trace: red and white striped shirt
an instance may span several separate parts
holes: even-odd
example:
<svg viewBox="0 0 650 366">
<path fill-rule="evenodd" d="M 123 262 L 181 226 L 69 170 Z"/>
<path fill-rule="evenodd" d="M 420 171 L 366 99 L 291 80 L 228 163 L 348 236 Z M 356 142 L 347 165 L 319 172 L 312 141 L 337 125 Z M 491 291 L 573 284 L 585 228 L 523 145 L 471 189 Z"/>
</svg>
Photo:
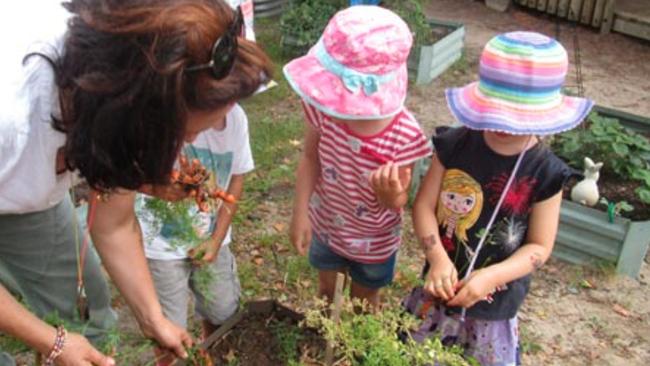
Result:
<svg viewBox="0 0 650 366">
<path fill-rule="evenodd" d="M 310 105 L 302 102 L 308 122 L 320 133 L 318 152 L 321 168 L 320 174 L 310 201 L 309 215 L 315 235 L 337 253 L 349 259 L 362 263 L 381 263 L 388 259 L 398 248 L 401 242 L 402 210 L 387 209 L 380 204 L 368 180 L 369 174 L 390 161 L 400 166 L 407 165 L 432 154 L 432 145 L 423 133 L 417 121 L 408 111 L 404 110 L 395 116 L 392 122 L 380 133 L 370 136 L 359 136 L 344 125 L 335 123 L 329 117 Z"/>
</svg>

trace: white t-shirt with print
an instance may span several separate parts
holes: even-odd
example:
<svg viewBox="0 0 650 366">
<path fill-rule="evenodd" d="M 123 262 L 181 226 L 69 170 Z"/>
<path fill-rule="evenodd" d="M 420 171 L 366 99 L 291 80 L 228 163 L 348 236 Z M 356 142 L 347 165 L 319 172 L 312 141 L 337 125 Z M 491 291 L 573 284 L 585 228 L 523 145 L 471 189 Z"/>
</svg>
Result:
<svg viewBox="0 0 650 366">
<path fill-rule="evenodd" d="M 52 115 L 59 116 L 58 93 L 54 81 L 53 69 L 43 57 L 37 56 L 30 57 L 24 65 L 22 60 L 28 53 L 39 52 L 54 58 L 61 51 L 69 13 L 58 2 L 26 0 L 13 4 L 11 8 L 0 13 L 0 44 L 4 45 L 0 63 L 0 214 L 20 214 L 41 211 L 54 206 L 64 198 L 73 181 L 70 173 L 55 174 L 56 151 L 65 144 L 65 135 L 52 128 Z"/>
<path fill-rule="evenodd" d="M 254 164 L 249 142 L 248 123 L 245 113 L 237 103 L 227 115 L 225 127 L 221 130 L 209 129 L 200 133 L 192 144 L 185 147 L 184 151 L 188 157 L 197 158 L 209 171 L 212 180 L 216 175 L 217 185 L 225 190 L 230 183 L 232 175 L 244 174 L 254 169 Z M 183 247 L 182 243 L 174 242 L 174 238 L 169 235 L 164 223 L 157 222 L 151 213 L 144 206 L 145 200 L 150 198 L 143 194 L 139 194 L 136 204 L 136 209 L 142 229 L 145 246 L 145 253 L 147 258 L 161 260 L 173 260 L 186 258 L 188 248 Z M 195 228 L 200 236 L 208 237 L 211 233 L 216 219 L 216 213 L 199 213 L 195 204 L 191 204 L 190 214 L 195 218 Z M 231 229 L 229 228 L 222 245 L 228 245 L 231 240 Z"/>
</svg>

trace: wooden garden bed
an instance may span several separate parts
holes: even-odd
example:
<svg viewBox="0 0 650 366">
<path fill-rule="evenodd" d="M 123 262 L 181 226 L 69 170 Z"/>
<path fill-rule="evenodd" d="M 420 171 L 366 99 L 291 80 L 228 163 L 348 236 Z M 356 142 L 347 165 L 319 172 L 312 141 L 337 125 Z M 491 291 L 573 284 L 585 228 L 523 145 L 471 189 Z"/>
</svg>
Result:
<svg viewBox="0 0 650 366">
<path fill-rule="evenodd" d="M 429 20 L 432 32 L 436 40 L 432 44 L 420 46 L 419 49 L 412 50 L 408 64 L 411 78 L 414 79 L 416 84 L 425 84 L 430 82 L 441 74 L 453 64 L 461 58 L 463 49 L 465 33 L 465 29 L 464 25 L 460 23 L 437 20 Z"/>
</svg>

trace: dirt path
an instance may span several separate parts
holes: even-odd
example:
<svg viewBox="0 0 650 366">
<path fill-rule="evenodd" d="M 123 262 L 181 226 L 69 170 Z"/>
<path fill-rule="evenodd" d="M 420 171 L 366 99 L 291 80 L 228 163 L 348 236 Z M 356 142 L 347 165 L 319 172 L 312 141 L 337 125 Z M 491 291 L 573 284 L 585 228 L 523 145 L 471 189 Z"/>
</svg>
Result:
<svg viewBox="0 0 650 366">
<path fill-rule="evenodd" d="M 525 365 L 650 365 L 650 289 L 647 282 L 650 278 L 650 268 L 645 265 L 638 281 L 613 276 L 597 271 L 584 269 L 553 261 L 536 275 L 531 292 L 521 312 L 522 333 Z M 461 62 L 430 85 L 414 88 L 409 99 L 409 105 L 429 132 L 434 125 L 447 124 L 453 120 L 445 105 L 443 90 L 447 87 L 460 86 L 476 79 L 478 57 L 484 44 L 493 36 L 502 32 L 523 29 L 534 30 L 555 37 L 559 31 L 559 39 L 568 50 L 571 63 L 567 84 L 569 91 L 577 92 L 575 38 L 576 31 L 581 60 L 584 94 L 602 105 L 624 110 L 631 113 L 650 117 L 650 43 L 614 33 L 603 36 L 590 28 L 573 26 L 563 22 L 558 25 L 554 19 L 514 8 L 507 13 L 491 11 L 481 2 L 462 0 L 438 0 L 429 2 L 426 9 L 429 17 L 462 22 L 466 25 L 466 52 Z"/>
</svg>

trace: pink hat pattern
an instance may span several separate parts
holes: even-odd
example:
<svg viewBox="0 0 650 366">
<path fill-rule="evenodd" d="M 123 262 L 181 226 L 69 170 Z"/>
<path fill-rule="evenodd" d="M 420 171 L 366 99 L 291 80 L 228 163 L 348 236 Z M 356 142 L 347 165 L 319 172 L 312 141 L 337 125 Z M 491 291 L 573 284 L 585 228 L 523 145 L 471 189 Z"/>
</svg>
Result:
<svg viewBox="0 0 650 366">
<path fill-rule="evenodd" d="M 389 10 L 375 6 L 354 6 L 339 12 L 330 21 L 318 43 L 304 56 L 293 60 L 284 67 L 283 71 L 292 88 L 306 101 L 326 114 L 343 119 L 374 119 L 392 116 L 402 111 L 407 90 L 408 80 L 406 63 L 412 43 L 412 35 L 403 20 Z"/>
</svg>

